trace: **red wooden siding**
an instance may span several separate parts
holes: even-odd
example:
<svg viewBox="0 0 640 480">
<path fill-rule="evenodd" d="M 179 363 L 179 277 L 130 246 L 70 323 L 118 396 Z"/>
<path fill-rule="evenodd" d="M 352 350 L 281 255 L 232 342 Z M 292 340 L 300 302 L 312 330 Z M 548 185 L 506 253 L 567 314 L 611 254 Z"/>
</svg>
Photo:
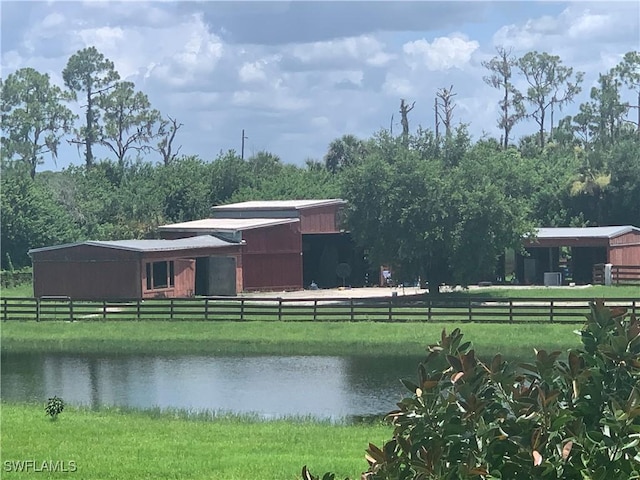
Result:
<svg viewBox="0 0 640 480">
<path fill-rule="evenodd" d="M 277 254 L 250 254 L 245 256 L 243 260 L 243 286 L 245 291 L 260 290 L 293 290 L 302 288 L 302 255 L 299 253 Z"/>
<path fill-rule="evenodd" d="M 268 227 L 252 229 L 243 231 L 243 239 L 246 243 L 243 252 L 244 254 L 265 253 L 283 253 L 300 252 L 302 248 L 302 238 L 300 234 L 300 224 L 296 222 Z"/>
<path fill-rule="evenodd" d="M 331 205 L 329 206 L 308 208 L 300 210 L 300 215 L 301 231 L 304 234 L 319 233 L 335 233 L 339 232 L 338 217 L 338 212 L 341 207 L 340 205 Z"/>
<path fill-rule="evenodd" d="M 608 261 L 614 265 L 640 266 L 640 232 L 633 231 L 611 239 L 608 254 Z"/>
<path fill-rule="evenodd" d="M 49 296 L 68 296 L 75 299 L 88 299 L 103 298 L 107 299 L 126 298 L 140 298 L 140 283 L 139 262 L 132 260 L 121 260 L 117 261 L 103 260 L 90 261 L 59 261 L 33 262 L 34 297 Z"/>
<path fill-rule="evenodd" d="M 243 257 L 241 266 L 243 283 L 242 290 L 249 290 L 299 289 L 303 287 L 302 270 L 302 239 L 298 222 L 270 227 L 247 230 L 243 232 L 243 238 L 246 242 L 243 252 Z"/>
</svg>

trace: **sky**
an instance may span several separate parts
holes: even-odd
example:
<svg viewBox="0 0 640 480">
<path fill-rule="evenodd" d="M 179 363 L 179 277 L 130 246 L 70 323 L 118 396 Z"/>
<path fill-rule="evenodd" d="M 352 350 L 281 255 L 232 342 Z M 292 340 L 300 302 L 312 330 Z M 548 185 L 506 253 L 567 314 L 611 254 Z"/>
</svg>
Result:
<svg viewBox="0 0 640 480">
<path fill-rule="evenodd" d="M 222 2 L 156 1 L 16 2 L 1 0 L 1 78 L 27 66 L 49 75 L 53 83 L 63 87 L 62 72 L 71 54 L 92 45 L 113 62 L 122 79 L 134 82 L 137 89 L 147 94 L 153 107 L 183 123 L 174 143 L 182 146 L 180 153 L 212 161 L 220 151 L 241 150 L 242 129 L 245 133 L 245 158 L 264 149 L 280 157 L 283 162 L 303 165 L 306 159 L 322 160 L 331 141 L 347 133 L 366 139 L 382 128 L 401 131 L 399 107 L 401 97 L 416 106 L 409 114 L 410 128 L 434 128 L 433 102 L 437 89 L 453 87 L 455 94 L 454 124 L 466 123 L 474 141 L 485 136 L 500 137 L 496 124 L 500 92 L 482 81 L 488 72 L 481 63 L 491 59 L 499 46 L 510 49 L 516 58 L 534 50 L 560 56 L 563 64 L 585 73 L 582 95 L 556 118 L 575 112 L 579 103 L 586 100 L 599 75 L 617 64 L 626 52 L 640 49 L 640 2 L 434 1 L 342 1 Z M 56 162 L 48 155 L 39 171 L 83 164 L 82 152 L 71 146 L 61 148 Z M 516 136 L 536 131 L 531 121 L 520 125 L 514 132 Z M 161 161 L 159 155 L 153 152 L 144 157 L 150 161 Z M 516 86 L 524 87 L 524 79 L 515 77 Z M 97 150 L 97 157 L 107 157 L 107 150 Z M 74 112 L 82 113 L 79 106 L 73 105 Z"/>
</svg>

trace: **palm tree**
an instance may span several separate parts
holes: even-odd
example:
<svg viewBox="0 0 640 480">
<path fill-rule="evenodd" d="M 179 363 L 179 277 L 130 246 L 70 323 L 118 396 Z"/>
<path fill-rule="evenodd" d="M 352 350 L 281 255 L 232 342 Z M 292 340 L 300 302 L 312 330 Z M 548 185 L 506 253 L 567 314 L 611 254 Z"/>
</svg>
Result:
<svg viewBox="0 0 640 480">
<path fill-rule="evenodd" d="M 346 134 L 341 137 L 332 141 L 329 145 L 328 151 L 324 158 L 325 164 L 325 168 L 332 173 L 336 173 L 341 170 L 360 161 L 366 153 L 365 142 L 350 134 Z"/>
</svg>

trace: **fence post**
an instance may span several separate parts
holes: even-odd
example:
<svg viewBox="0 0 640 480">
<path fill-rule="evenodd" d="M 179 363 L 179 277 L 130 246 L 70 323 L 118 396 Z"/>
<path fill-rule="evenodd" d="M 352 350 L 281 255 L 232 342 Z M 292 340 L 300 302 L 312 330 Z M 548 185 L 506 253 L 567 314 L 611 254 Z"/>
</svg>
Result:
<svg viewBox="0 0 640 480">
<path fill-rule="evenodd" d="M 550 322 L 553 323 L 554 323 L 554 301 L 552 300 L 550 300 Z"/>
<path fill-rule="evenodd" d="M 209 319 L 209 298 L 205 298 L 205 313 L 204 311 L 205 317 L 205 321 L 208 321 Z"/>
<path fill-rule="evenodd" d="M 69 311 L 70 321 L 73 322 L 74 320 L 74 312 L 73 305 L 73 301 L 70 297 L 69 302 Z"/>
<path fill-rule="evenodd" d="M 513 323 L 514 320 L 513 315 L 513 300 L 511 299 L 509 299 L 509 323 Z"/>
<path fill-rule="evenodd" d="M 170 300 L 170 320 L 173 321 L 174 317 L 174 300 L 172 297 Z"/>
<path fill-rule="evenodd" d="M 317 321 L 317 299 L 314 299 L 313 310 L 313 320 L 314 322 Z"/>
<path fill-rule="evenodd" d="M 353 298 L 350 298 L 350 321 L 353 322 L 354 320 L 354 305 Z"/>
<path fill-rule="evenodd" d="M 432 318 L 432 300 L 430 299 L 428 299 L 427 308 L 427 322 L 430 322 Z"/>
<path fill-rule="evenodd" d="M 8 307 L 7 302 L 7 298 L 3 298 L 3 321 L 5 321 L 6 322 L 8 318 L 8 312 L 7 314 Z"/>
<path fill-rule="evenodd" d="M 282 319 L 282 298 L 280 297 L 278 297 L 278 321 L 281 321 Z"/>
<path fill-rule="evenodd" d="M 143 301 L 139 298 L 137 299 L 136 312 L 136 318 L 139 322 L 141 319 L 141 301 Z"/>
<path fill-rule="evenodd" d="M 40 321 L 41 307 L 41 300 L 38 296 L 38 298 L 36 298 L 36 321 L 38 322 Z"/>
<path fill-rule="evenodd" d="M 472 322 L 472 302 L 470 298 L 468 301 L 468 321 L 471 322 Z"/>
<path fill-rule="evenodd" d="M 388 321 L 391 322 L 393 321 L 393 310 L 392 312 L 393 297 L 389 297 L 388 304 Z"/>
<path fill-rule="evenodd" d="M 245 300 L 243 297 L 240 301 L 240 321 L 244 321 L 245 319 Z"/>
<path fill-rule="evenodd" d="M 103 316 L 102 314 L 103 321 L 106 321 L 107 319 L 107 313 L 106 300 L 103 300 L 102 303 L 102 310 Z"/>
</svg>

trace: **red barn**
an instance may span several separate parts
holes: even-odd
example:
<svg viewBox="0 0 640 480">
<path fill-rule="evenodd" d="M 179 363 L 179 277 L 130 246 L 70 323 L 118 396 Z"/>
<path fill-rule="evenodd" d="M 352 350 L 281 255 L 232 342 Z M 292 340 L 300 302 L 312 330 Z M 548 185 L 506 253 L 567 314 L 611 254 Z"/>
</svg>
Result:
<svg viewBox="0 0 640 480">
<path fill-rule="evenodd" d="M 216 284 L 212 287 L 217 293 L 234 295 L 243 289 L 241 276 L 236 274 L 240 267 L 242 242 L 230 241 L 211 236 L 197 236 L 178 240 L 148 240 L 92 241 L 33 249 L 29 251 L 33 266 L 34 296 L 66 296 L 75 299 L 129 299 L 163 297 L 189 297 L 195 295 L 195 265 L 198 258 L 212 259 L 227 269 L 215 278 Z"/>
<path fill-rule="evenodd" d="M 339 263 L 348 263 L 352 272 L 351 285 L 364 281 L 365 262 L 362 254 L 356 250 L 349 234 L 341 228 L 341 211 L 346 202 L 340 199 L 298 200 L 252 201 L 212 207 L 212 218 L 163 226 L 158 229 L 162 238 L 176 238 L 199 234 L 209 234 L 236 241 L 243 241 L 247 244 L 243 249 L 241 264 L 244 290 L 302 289 L 313 281 L 321 287 L 336 287 L 343 281 L 335 274 Z M 197 293 L 203 291 L 197 287 Z"/>
<path fill-rule="evenodd" d="M 640 228 L 630 226 L 574 227 L 551 228 L 541 228 L 537 230 L 536 236 L 525 241 L 524 246 L 529 253 L 529 257 L 520 257 L 518 264 L 518 277 L 526 283 L 543 284 L 543 273 L 548 272 L 559 272 L 560 249 L 564 248 L 571 251 L 569 268 L 572 273 L 573 281 L 579 284 L 591 283 L 593 267 L 597 264 L 605 264 L 609 263 L 615 266 L 640 266 Z"/>
<path fill-rule="evenodd" d="M 242 254 L 238 262 L 239 268 L 238 275 L 242 282 L 242 290 L 293 290 L 302 288 L 302 267 L 300 221 L 296 218 L 212 218 L 161 226 L 158 231 L 163 238 L 180 238 L 195 235 L 210 234 L 227 240 L 243 243 Z M 196 294 L 209 295 L 213 294 L 205 280 L 215 268 L 208 259 L 199 259 L 196 265 Z"/>
</svg>

